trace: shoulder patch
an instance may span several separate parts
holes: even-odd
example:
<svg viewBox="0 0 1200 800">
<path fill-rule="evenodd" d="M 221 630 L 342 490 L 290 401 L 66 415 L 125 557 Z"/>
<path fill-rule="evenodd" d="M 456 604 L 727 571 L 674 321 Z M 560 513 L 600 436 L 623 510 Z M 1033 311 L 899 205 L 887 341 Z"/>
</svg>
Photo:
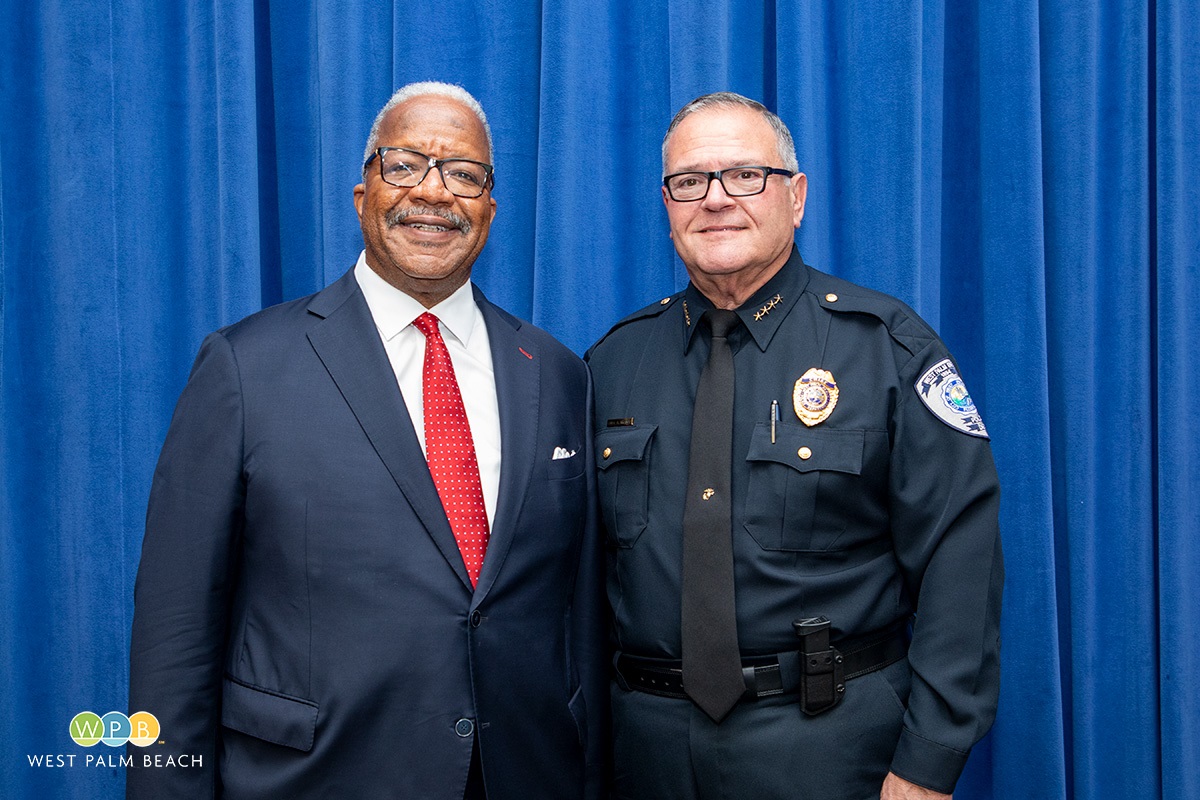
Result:
<svg viewBox="0 0 1200 800">
<path fill-rule="evenodd" d="M 981 417 L 952 361 L 946 357 L 928 369 L 917 381 L 914 386 L 918 396 L 925 405 L 939 420 L 958 431 L 981 438 L 989 438 Z"/>
</svg>

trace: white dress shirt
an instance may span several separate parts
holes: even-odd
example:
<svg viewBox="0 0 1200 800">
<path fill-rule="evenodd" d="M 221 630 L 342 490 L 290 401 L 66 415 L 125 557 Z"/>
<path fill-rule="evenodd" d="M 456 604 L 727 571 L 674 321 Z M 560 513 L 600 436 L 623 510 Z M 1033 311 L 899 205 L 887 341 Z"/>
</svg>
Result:
<svg viewBox="0 0 1200 800">
<path fill-rule="evenodd" d="M 481 486 L 490 530 L 493 523 L 498 494 L 501 463 L 501 437 L 498 404 L 490 342 L 483 316 L 475 302 L 470 280 L 435 307 L 427 309 L 416 300 L 385 281 L 366 264 L 364 250 L 360 255 L 354 272 L 383 343 L 423 452 L 426 448 L 424 430 L 422 378 L 426 337 L 411 323 L 427 310 L 439 319 L 439 328 L 449 353 L 469 424 L 479 466 Z"/>
</svg>

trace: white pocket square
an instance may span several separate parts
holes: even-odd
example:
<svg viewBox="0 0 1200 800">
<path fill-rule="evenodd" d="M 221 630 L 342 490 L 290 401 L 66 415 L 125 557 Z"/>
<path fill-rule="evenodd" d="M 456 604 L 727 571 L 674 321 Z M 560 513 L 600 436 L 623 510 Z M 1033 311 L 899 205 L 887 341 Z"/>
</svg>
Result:
<svg viewBox="0 0 1200 800">
<path fill-rule="evenodd" d="M 552 460 L 558 460 L 571 458 L 576 455 L 576 450 L 568 450 L 565 448 L 560 446 L 555 448 L 552 456 Z"/>
</svg>

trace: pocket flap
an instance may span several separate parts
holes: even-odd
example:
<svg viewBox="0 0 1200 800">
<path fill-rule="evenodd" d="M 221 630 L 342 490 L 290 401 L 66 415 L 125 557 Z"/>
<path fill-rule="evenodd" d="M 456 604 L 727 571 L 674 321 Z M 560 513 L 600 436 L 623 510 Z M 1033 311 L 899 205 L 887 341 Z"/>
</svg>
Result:
<svg viewBox="0 0 1200 800">
<path fill-rule="evenodd" d="M 864 430 L 821 428 L 809 428 L 786 424 L 776 424 L 776 441 L 772 443 L 769 423 L 756 423 L 747 457 L 747 461 L 771 461 L 789 466 L 800 472 L 819 471 L 834 471 L 857 475 L 861 473 L 865 434 Z"/>
<path fill-rule="evenodd" d="M 657 424 L 632 427 L 608 428 L 601 431 L 595 436 L 595 452 L 598 469 L 603 470 L 616 463 L 632 460 L 642 460 L 645 456 L 649 440 L 657 429 Z"/>
<path fill-rule="evenodd" d="M 309 753 L 313 744 L 319 705 L 309 701 L 251 687 L 227 677 L 223 682 L 222 703 L 222 725 L 248 735 Z"/>
</svg>

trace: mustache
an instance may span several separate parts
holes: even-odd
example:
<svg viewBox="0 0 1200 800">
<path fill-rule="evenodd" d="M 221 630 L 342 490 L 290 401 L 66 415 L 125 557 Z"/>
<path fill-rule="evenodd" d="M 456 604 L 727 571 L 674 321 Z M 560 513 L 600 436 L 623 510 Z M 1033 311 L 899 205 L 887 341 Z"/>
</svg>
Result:
<svg viewBox="0 0 1200 800">
<path fill-rule="evenodd" d="M 387 213 L 385 220 L 389 227 L 393 227 L 402 224 L 411 217 L 418 216 L 435 216 L 447 222 L 450 226 L 458 229 L 465 234 L 470 233 L 472 226 L 469 220 L 449 210 L 436 208 L 412 206 L 413 207 L 397 207 Z"/>
</svg>

